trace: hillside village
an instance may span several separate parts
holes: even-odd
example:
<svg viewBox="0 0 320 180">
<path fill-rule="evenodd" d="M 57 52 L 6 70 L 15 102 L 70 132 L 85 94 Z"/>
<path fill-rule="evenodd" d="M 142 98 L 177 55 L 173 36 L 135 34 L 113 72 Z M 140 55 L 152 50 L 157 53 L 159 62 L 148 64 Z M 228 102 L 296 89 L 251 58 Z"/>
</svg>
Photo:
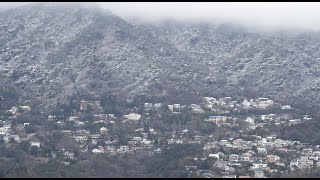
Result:
<svg viewBox="0 0 320 180">
<path fill-rule="evenodd" d="M 125 115 L 105 114 L 101 105 L 100 101 L 80 101 L 77 109 L 73 109 L 70 116 L 51 114 L 46 119 L 52 127 L 73 139 L 77 144 L 80 152 L 64 147 L 52 149 L 50 153 L 42 153 L 43 142 L 36 136 L 37 132 L 31 131 L 34 124 L 17 120 L 20 115 L 32 111 L 32 106 L 17 105 L 6 111 L 6 115 L 2 115 L 0 134 L 3 144 L 8 145 L 25 143 L 31 155 L 42 161 L 47 161 L 51 158 L 60 158 L 62 163 L 67 166 L 71 163 L 78 161 L 79 153 L 89 153 L 96 156 L 104 155 L 113 156 L 120 154 L 126 154 L 152 156 L 160 155 L 165 151 L 176 145 L 190 145 L 199 144 L 203 148 L 201 153 L 186 157 L 185 171 L 188 177 L 193 177 L 197 176 L 210 178 L 214 177 L 233 178 L 250 177 L 261 178 L 272 177 L 278 173 L 287 173 L 291 171 L 308 169 L 320 166 L 320 145 L 312 145 L 307 142 L 294 141 L 280 138 L 281 128 L 301 123 L 313 119 L 309 115 L 296 115 L 295 110 L 288 105 L 281 105 L 268 98 L 246 99 L 237 101 L 230 97 L 219 98 L 205 97 L 202 104 L 170 104 L 145 102 L 142 106 L 129 109 Z M 165 119 L 170 125 L 158 125 Z M 92 114 L 89 119 L 85 117 L 88 113 Z M 196 127 L 191 123 L 197 123 Z"/>
<path fill-rule="evenodd" d="M 319 120 L 320 60 L 319 55 L 320 39 L 319 32 L 302 28 L 276 28 L 270 31 L 237 23 L 204 18 L 200 21 L 169 18 L 162 21 L 145 21 L 139 18 L 122 17 L 107 9 L 79 3 L 56 4 L 52 3 L 30 3 L 16 8 L 6 9 L 4 5 L 0 6 L 0 64 L 0 178 L 35 177 L 59 177 L 63 178 L 86 177 L 92 178 L 107 177 L 125 178 L 129 177 L 160 178 L 182 177 L 231 178 L 268 178 L 300 175 L 310 177 L 309 171 L 320 177 L 320 125 Z"/>
</svg>

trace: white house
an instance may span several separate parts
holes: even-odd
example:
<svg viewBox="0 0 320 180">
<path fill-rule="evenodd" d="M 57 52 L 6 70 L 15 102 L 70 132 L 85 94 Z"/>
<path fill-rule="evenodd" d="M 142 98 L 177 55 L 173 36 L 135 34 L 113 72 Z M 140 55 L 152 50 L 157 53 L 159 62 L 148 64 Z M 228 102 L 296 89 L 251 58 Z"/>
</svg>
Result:
<svg viewBox="0 0 320 180">
<path fill-rule="evenodd" d="M 67 151 L 65 151 L 64 154 L 65 158 L 74 159 L 74 153 Z"/>
<path fill-rule="evenodd" d="M 232 154 L 230 155 L 229 156 L 229 161 L 233 162 L 234 161 L 238 161 L 239 160 L 239 156 L 236 154 Z"/>
<path fill-rule="evenodd" d="M 24 111 L 31 111 L 31 107 L 29 106 L 20 106 L 20 108 Z"/>
<path fill-rule="evenodd" d="M 209 154 L 210 159 L 211 158 L 215 158 L 219 160 L 220 158 L 219 154 Z"/>
<path fill-rule="evenodd" d="M 204 99 L 208 102 L 206 103 L 212 104 L 217 102 L 217 99 L 212 97 L 204 97 Z"/>
<path fill-rule="evenodd" d="M 254 119 L 250 117 L 247 117 L 245 121 L 249 123 L 250 125 L 254 125 Z"/>
<path fill-rule="evenodd" d="M 180 139 L 176 139 L 175 142 L 177 144 L 183 144 L 183 140 Z"/>
<path fill-rule="evenodd" d="M 155 109 L 160 109 L 162 107 L 162 103 L 155 103 L 154 106 Z"/>
<path fill-rule="evenodd" d="M 79 118 L 75 116 L 71 116 L 71 118 L 70 116 L 68 120 L 71 121 L 75 121 Z"/>
<path fill-rule="evenodd" d="M 146 110 L 152 109 L 153 108 L 153 104 L 151 103 L 145 103 L 144 106 Z"/>
<path fill-rule="evenodd" d="M 123 145 L 119 147 L 118 151 L 122 151 L 126 152 L 129 151 L 130 147 L 129 149 L 129 146 L 125 145 Z"/>
<path fill-rule="evenodd" d="M 104 152 L 100 149 L 93 149 L 92 152 L 94 154 L 100 154 Z"/>
<path fill-rule="evenodd" d="M 30 141 L 30 145 L 32 146 L 36 146 L 36 147 L 40 148 L 40 142 L 35 141 L 35 142 Z"/>
<path fill-rule="evenodd" d="M 267 149 L 265 148 L 257 148 L 258 152 L 258 154 L 266 155 L 267 153 Z"/>
<path fill-rule="evenodd" d="M 103 127 L 101 128 L 100 129 L 100 134 L 107 134 L 108 133 L 108 129 L 104 127 Z"/>
<path fill-rule="evenodd" d="M 140 120 L 141 116 L 141 115 L 135 113 L 131 113 L 127 115 L 124 115 L 124 119 L 125 118 L 129 120 L 136 121 Z"/>
<path fill-rule="evenodd" d="M 188 128 L 185 129 L 180 132 L 183 134 L 185 134 L 189 132 Z"/>
<path fill-rule="evenodd" d="M 303 118 L 303 120 L 311 120 L 313 118 L 309 117 L 307 116 L 309 115 L 305 115 Z"/>
<path fill-rule="evenodd" d="M 0 134 L 2 135 L 6 134 L 7 131 L 6 131 L 4 127 L 0 127 Z"/>
<path fill-rule="evenodd" d="M 273 104 L 273 101 L 268 99 L 269 98 L 258 98 L 258 100 L 252 102 L 252 104 L 254 107 L 264 109 Z"/>
<path fill-rule="evenodd" d="M 190 104 L 190 108 L 194 109 L 198 109 L 201 108 L 199 105 L 195 104 Z"/>
<path fill-rule="evenodd" d="M 151 134 L 157 134 L 153 128 L 150 128 L 149 131 Z"/>
<path fill-rule="evenodd" d="M 49 115 L 48 117 L 48 121 L 53 121 L 54 120 L 54 116 L 53 115 Z"/>
<path fill-rule="evenodd" d="M 151 140 L 143 139 L 142 143 L 145 145 L 149 145 L 153 142 Z"/>
<path fill-rule="evenodd" d="M 218 123 L 223 122 L 221 123 L 226 122 L 227 118 L 227 116 L 209 116 L 209 119 L 206 121 Z"/>
<path fill-rule="evenodd" d="M 222 140 L 218 143 L 222 146 L 224 146 L 229 142 L 226 140 Z"/>
<path fill-rule="evenodd" d="M 252 108 L 252 106 L 251 102 L 246 99 L 242 102 L 242 104 L 245 109 L 249 109 L 251 106 Z"/>
<path fill-rule="evenodd" d="M 14 106 L 15 107 L 13 107 L 8 111 L 10 112 L 14 115 L 18 113 L 18 108 Z"/>
<path fill-rule="evenodd" d="M 83 111 L 87 111 L 88 104 L 87 101 L 81 100 L 80 103 L 80 110 Z"/>
<path fill-rule="evenodd" d="M 168 105 L 168 109 L 171 111 L 173 111 L 173 105 Z"/>
<path fill-rule="evenodd" d="M 132 140 L 137 141 L 142 141 L 142 138 L 140 137 L 133 137 Z"/>
<path fill-rule="evenodd" d="M 283 110 L 287 110 L 291 109 L 291 106 L 287 105 L 283 105 L 285 106 L 281 106 L 282 111 Z"/>
</svg>

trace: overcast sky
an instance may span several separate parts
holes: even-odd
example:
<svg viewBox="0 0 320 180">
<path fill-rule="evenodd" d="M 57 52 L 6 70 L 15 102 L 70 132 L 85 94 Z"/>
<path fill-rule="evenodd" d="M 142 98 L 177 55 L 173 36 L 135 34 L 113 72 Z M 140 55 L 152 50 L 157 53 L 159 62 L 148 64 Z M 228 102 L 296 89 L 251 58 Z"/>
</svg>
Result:
<svg viewBox="0 0 320 180">
<path fill-rule="evenodd" d="M 142 17 L 149 20 L 154 20 L 169 17 L 173 17 L 177 19 L 186 19 L 197 18 L 204 19 L 217 18 L 225 20 L 232 20 L 241 23 L 251 25 L 256 25 L 268 27 L 292 27 L 314 29 L 320 30 L 320 2 L 98 2 L 101 7 L 110 9 L 113 13 L 123 17 L 134 16 Z"/>
<path fill-rule="evenodd" d="M 147 20 L 157 20 L 170 17 L 173 17 L 177 19 L 209 19 L 216 18 L 224 20 L 231 20 L 240 23 L 250 25 L 258 25 L 261 27 L 280 27 L 301 28 L 305 28 L 317 30 L 320 30 L 320 2 L 95 2 L 101 7 L 109 9 L 115 14 L 125 18 L 132 16 L 140 17 Z M 0 3 L 0 6 L 16 5 L 19 3 Z"/>
</svg>

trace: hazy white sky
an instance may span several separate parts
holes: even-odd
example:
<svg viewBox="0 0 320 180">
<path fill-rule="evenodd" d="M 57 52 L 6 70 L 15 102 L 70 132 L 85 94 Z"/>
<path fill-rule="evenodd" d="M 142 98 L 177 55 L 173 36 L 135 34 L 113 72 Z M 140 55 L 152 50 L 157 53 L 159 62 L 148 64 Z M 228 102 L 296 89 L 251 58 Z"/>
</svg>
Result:
<svg viewBox="0 0 320 180">
<path fill-rule="evenodd" d="M 180 19 L 202 18 L 200 19 L 218 18 L 228 20 L 233 20 L 237 22 L 252 25 L 256 25 L 272 27 L 292 27 L 303 28 L 320 29 L 320 2 L 99 2 L 100 6 L 110 9 L 113 13 L 124 17 L 131 16 L 137 16 L 149 19 L 156 19 L 168 17 L 172 17 Z"/>
<path fill-rule="evenodd" d="M 232 20 L 242 24 L 253 25 L 259 25 L 263 27 L 290 27 L 314 29 L 320 30 L 320 2 L 95 2 L 101 7 L 110 9 L 115 14 L 125 18 L 131 16 L 141 17 L 147 20 L 154 20 L 171 17 L 178 19 L 207 19 L 218 18 L 224 20 Z M 0 7 L 7 5 L 15 5 L 19 3 L 7 3 L 0 3 Z"/>
</svg>

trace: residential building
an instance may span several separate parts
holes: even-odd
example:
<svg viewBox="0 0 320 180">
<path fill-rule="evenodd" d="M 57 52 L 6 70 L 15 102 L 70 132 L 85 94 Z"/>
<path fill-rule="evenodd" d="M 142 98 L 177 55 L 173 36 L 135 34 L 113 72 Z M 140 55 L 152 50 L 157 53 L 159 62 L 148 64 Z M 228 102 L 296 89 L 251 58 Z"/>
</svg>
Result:
<svg viewBox="0 0 320 180">
<path fill-rule="evenodd" d="M 254 172 L 255 178 L 264 178 L 265 176 L 264 175 L 264 171 L 261 169 L 255 169 Z"/>
<path fill-rule="evenodd" d="M 132 121 L 136 121 L 140 120 L 141 116 L 141 115 L 135 113 L 131 113 L 127 115 L 124 115 L 124 119 L 125 118 Z"/>
<path fill-rule="evenodd" d="M 267 149 L 265 148 L 257 148 L 258 152 L 258 154 L 265 155 L 267 154 Z"/>
<path fill-rule="evenodd" d="M 273 162 L 280 161 L 281 158 L 279 156 L 275 155 L 267 155 L 266 158 L 267 162 Z"/>
<path fill-rule="evenodd" d="M 239 156 L 235 154 L 231 154 L 230 156 L 229 154 L 229 161 L 233 162 L 234 161 L 238 161 L 239 160 Z"/>
<path fill-rule="evenodd" d="M 226 122 L 227 118 L 227 116 L 209 116 L 209 119 L 206 121 L 218 123 L 222 123 Z"/>
</svg>

